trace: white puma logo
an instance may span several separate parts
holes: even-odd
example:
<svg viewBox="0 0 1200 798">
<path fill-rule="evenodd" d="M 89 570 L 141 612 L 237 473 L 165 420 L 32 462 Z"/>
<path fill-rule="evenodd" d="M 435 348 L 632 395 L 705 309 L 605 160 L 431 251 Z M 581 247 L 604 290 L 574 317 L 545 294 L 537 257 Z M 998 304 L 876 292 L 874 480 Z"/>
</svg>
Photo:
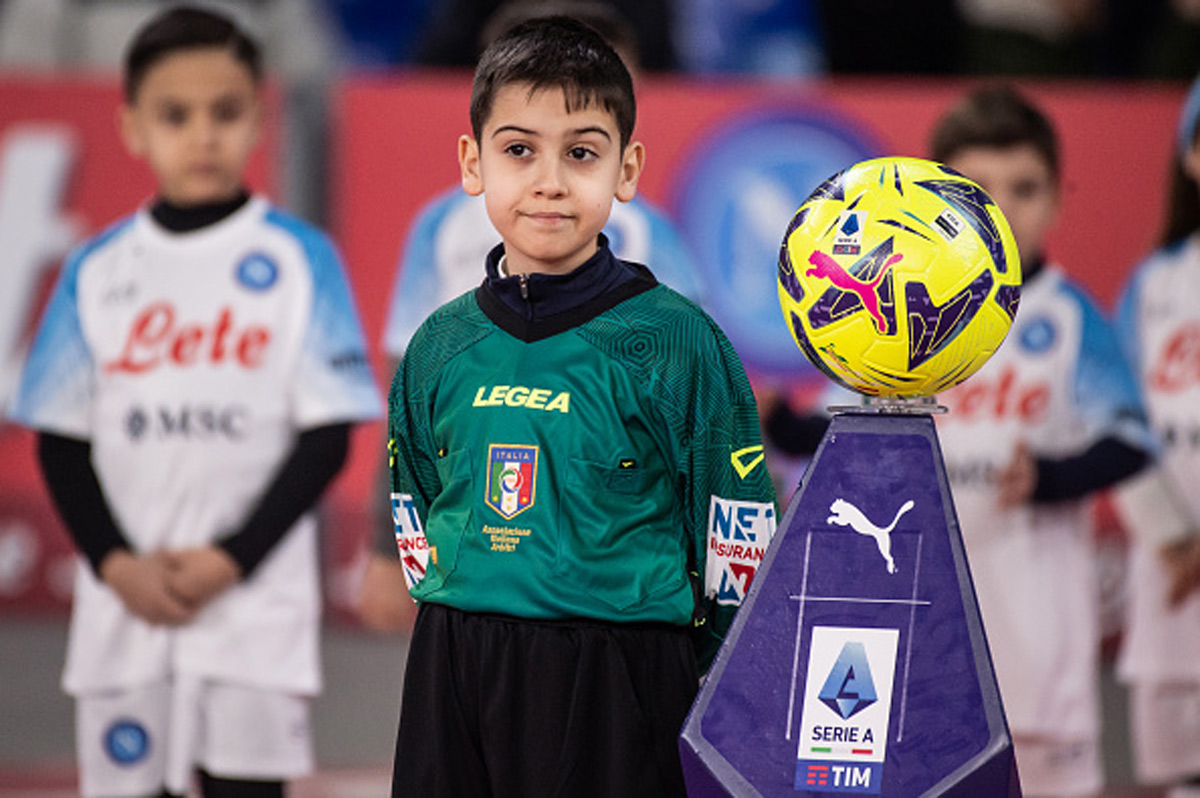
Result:
<svg viewBox="0 0 1200 798">
<path fill-rule="evenodd" d="M 888 573 L 895 573 L 897 569 L 891 554 L 891 541 L 890 534 L 904 514 L 913 508 L 914 504 L 912 500 L 907 501 L 901 506 L 891 524 L 885 528 L 881 528 L 872 523 L 858 508 L 844 499 L 838 498 L 833 501 L 830 507 L 831 516 L 827 519 L 827 523 L 848 526 L 858 533 L 874 538 L 881 554 L 886 561 Z"/>
</svg>

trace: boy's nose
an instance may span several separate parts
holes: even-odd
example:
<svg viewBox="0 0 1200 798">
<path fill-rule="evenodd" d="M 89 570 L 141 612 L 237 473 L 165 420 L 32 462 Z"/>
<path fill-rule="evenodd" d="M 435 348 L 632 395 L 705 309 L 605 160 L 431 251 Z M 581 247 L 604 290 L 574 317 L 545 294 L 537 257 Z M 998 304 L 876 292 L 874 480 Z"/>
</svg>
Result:
<svg viewBox="0 0 1200 798">
<path fill-rule="evenodd" d="M 194 141 L 203 146 L 210 146 L 217 140 L 219 126 L 217 122 L 213 120 L 200 117 L 195 122 L 192 128 L 192 133 Z"/>
<path fill-rule="evenodd" d="M 565 193 L 566 189 L 562 165 L 555 159 L 550 159 L 540 164 L 536 176 L 534 187 L 535 192 L 541 195 L 554 196 L 560 196 Z"/>
</svg>

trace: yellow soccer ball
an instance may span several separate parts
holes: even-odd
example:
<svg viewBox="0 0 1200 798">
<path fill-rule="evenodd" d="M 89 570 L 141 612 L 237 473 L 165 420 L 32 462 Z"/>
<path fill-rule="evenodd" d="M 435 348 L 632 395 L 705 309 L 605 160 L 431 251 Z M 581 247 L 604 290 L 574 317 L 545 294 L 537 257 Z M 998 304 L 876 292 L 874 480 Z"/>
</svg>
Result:
<svg viewBox="0 0 1200 798">
<path fill-rule="evenodd" d="M 1011 231 L 999 208 L 980 186 L 943 164 L 915 158 L 891 157 L 864 161 L 826 180 L 802 203 L 784 234 L 778 265 L 778 294 L 784 318 L 796 344 L 817 368 L 843 386 L 870 396 L 905 398 L 933 395 L 960 382 L 979 369 L 1004 340 L 1017 310 L 1021 287 L 1020 260 Z"/>
</svg>

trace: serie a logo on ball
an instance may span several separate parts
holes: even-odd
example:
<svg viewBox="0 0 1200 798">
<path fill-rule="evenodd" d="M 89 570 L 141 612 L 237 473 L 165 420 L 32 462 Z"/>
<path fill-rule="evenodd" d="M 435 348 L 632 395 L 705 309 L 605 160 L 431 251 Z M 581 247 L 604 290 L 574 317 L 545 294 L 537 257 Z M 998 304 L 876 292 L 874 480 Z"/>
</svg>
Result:
<svg viewBox="0 0 1200 798">
<path fill-rule="evenodd" d="M 815 366 L 837 382 L 865 395 L 902 398 L 933 395 L 962 381 L 976 371 L 1003 342 L 1018 308 L 1021 280 L 1018 251 L 1008 224 L 998 207 L 980 186 L 944 165 L 922 159 L 893 157 L 864 161 L 826 180 L 801 204 L 784 236 L 778 266 L 778 292 L 784 318 L 797 345 Z"/>
</svg>

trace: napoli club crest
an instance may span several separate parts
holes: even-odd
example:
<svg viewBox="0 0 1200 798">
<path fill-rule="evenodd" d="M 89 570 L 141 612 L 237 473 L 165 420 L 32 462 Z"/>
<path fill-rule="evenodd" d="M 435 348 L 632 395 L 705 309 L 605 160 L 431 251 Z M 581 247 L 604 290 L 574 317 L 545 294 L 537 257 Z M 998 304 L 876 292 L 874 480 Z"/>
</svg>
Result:
<svg viewBox="0 0 1200 798">
<path fill-rule="evenodd" d="M 535 500 L 538 453 L 537 446 L 489 444 L 486 504 L 505 518 L 510 519 L 532 506 Z"/>
</svg>

